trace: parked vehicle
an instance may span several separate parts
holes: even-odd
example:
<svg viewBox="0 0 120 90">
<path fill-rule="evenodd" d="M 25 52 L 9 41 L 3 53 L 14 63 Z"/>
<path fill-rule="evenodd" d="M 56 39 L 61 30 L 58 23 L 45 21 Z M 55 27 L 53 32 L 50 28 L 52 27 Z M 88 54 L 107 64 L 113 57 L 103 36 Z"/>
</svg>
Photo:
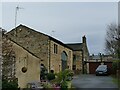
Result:
<svg viewBox="0 0 120 90">
<path fill-rule="evenodd" d="M 96 76 L 99 75 L 108 75 L 108 70 L 107 65 L 99 65 L 96 70 Z"/>
</svg>

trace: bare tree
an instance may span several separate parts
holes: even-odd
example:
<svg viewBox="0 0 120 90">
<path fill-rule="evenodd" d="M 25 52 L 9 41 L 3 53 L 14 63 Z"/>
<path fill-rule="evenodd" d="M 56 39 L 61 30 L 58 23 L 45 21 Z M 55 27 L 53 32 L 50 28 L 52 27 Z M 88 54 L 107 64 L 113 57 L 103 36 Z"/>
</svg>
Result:
<svg viewBox="0 0 120 90">
<path fill-rule="evenodd" d="M 2 89 L 9 90 L 7 89 L 17 90 L 18 86 L 18 81 L 16 77 L 15 76 L 15 52 L 13 50 L 13 45 L 9 39 L 8 40 L 6 33 L 5 35 L 6 32 L 3 28 L 2 31 L 3 32 L 0 31 L 1 34 L 2 33 L 2 40 L 0 40 L 0 44 L 3 44 L 1 45 L 2 47 L 2 56 L 1 54 L 2 58 Z"/>
<path fill-rule="evenodd" d="M 111 25 L 108 25 L 106 36 L 105 49 L 106 53 L 109 54 L 113 55 L 118 58 L 120 58 L 120 25 L 113 24 L 109 24 Z"/>
<path fill-rule="evenodd" d="M 6 35 L 3 34 L 2 41 L 2 72 L 3 78 L 7 78 L 6 79 L 10 78 L 10 79 L 15 77 L 15 52 L 13 50 L 11 41 L 8 39 L 7 39 Z"/>
<path fill-rule="evenodd" d="M 117 24 L 111 24 L 109 25 L 108 26 L 108 27 L 106 35 L 106 44 L 105 42 L 106 51 L 107 53 L 113 55 L 116 60 L 114 60 L 116 61 L 112 63 L 112 70 L 116 72 L 116 74 L 118 81 L 118 86 L 120 83 L 119 82 L 120 78 L 119 74 L 120 76 L 120 24 L 116 25 Z"/>
</svg>

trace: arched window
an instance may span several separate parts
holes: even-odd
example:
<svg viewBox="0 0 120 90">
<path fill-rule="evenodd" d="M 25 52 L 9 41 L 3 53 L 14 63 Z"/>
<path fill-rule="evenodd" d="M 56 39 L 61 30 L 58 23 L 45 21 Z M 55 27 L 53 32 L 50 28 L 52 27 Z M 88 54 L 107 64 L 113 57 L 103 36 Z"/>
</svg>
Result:
<svg viewBox="0 0 120 90">
<path fill-rule="evenodd" d="M 61 54 L 61 58 L 62 64 L 61 62 L 62 66 L 62 71 L 66 69 L 67 67 L 67 61 L 68 57 L 66 52 L 64 50 Z"/>
</svg>

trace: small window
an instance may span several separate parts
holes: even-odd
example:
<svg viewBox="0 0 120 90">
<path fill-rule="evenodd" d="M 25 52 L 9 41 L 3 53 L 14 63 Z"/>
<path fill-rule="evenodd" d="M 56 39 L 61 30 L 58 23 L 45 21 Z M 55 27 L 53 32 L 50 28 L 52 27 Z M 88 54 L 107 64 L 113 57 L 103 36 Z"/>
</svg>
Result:
<svg viewBox="0 0 120 90">
<path fill-rule="evenodd" d="M 71 59 L 71 51 L 69 51 L 69 56 Z"/>
<path fill-rule="evenodd" d="M 76 55 L 73 55 L 73 61 L 76 61 Z"/>
<path fill-rule="evenodd" d="M 50 70 L 51 73 L 54 73 L 54 70 Z"/>
<path fill-rule="evenodd" d="M 54 53 L 57 54 L 58 52 L 58 45 L 54 44 Z"/>
<path fill-rule="evenodd" d="M 80 60 L 80 56 L 78 55 L 73 55 L 73 61 Z"/>
<path fill-rule="evenodd" d="M 73 65 L 73 70 L 76 70 L 76 65 Z"/>
</svg>

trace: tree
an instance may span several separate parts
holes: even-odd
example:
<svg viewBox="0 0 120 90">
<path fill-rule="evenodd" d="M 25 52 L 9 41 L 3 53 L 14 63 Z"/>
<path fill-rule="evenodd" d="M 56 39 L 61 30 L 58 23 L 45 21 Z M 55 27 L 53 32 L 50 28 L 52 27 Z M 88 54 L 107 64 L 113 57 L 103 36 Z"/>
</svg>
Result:
<svg viewBox="0 0 120 90">
<path fill-rule="evenodd" d="M 106 36 L 105 49 L 106 53 L 109 54 L 113 55 L 114 57 L 120 59 L 120 25 L 113 24 L 109 24 L 111 25 L 108 25 L 107 32 L 106 31 Z"/>
<path fill-rule="evenodd" d="M 2 33 L 2 87 L 3 89 L 7 89 L 12 88 L 13 89 L 17 89 L 18 85 L 17 82 L 17 78 L 15 76 L 15 52 L 14 52 L 12 47 L 13 45 L 11 42 L 3 32 Z"/>
<path fill-rule="evenodd" d="M 120 68 L 120 24 L 118 25 L 114 24 L 110 24 L 109 26 L 108 24 L 108 27 L 106 35 L 105 49 L 107 54 L 113 55 L 113 57 L 117 60 L 119 61 L 115 63 L 113 63 L 114 68 L 113 66 L 113 68 L 117 70 L 119 70 Z M 116 69 L 115 67 L 116 65 Z"/>
</svg>

